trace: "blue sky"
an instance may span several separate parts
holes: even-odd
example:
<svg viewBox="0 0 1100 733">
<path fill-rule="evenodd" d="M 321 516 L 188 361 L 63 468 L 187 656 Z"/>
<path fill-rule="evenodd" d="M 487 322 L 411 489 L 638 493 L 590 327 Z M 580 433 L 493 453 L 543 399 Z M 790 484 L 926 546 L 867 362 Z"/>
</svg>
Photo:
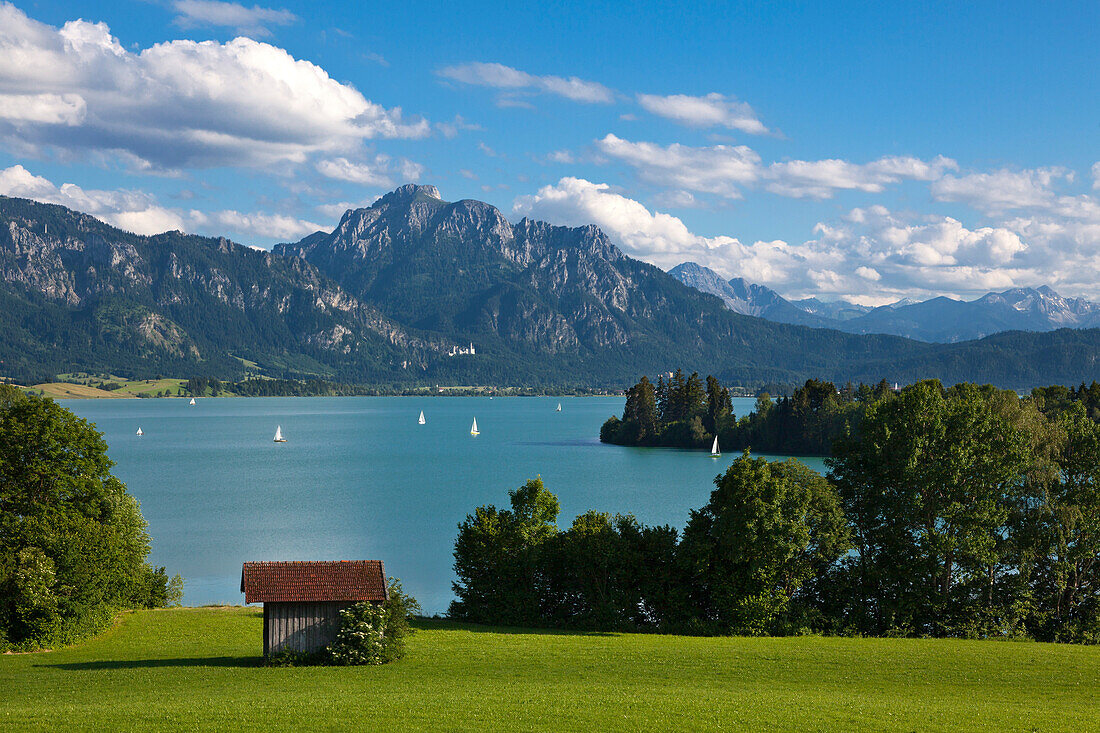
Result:
<svg viewBox="0 0 1100 733">
<path fill-rule="evenodd" d="M 334 225 L 345 208 L 362 205 L 407 180 L 435 184 L 446 199 L 479 198 L 500 207 L 512 220 L 528 215 L 564 224 L 598 223 L 627 253 L 667 268 L 687 259 L 776 288 L 787 296 L 845 297 L 869 303 L 942 294 L 971 298 L 992 289 L 1049 284 L 1066 295 L 1100 298 L 1100 4 L 1092 3 L 841 3 L 766 5 L 623 3 L 232 3 L 213 0 L 131 0 L 84 2 L 0 2 L 0 192 L 64 203 L 144 234 L 176 227 L 265 247 Z"/>
</svg>

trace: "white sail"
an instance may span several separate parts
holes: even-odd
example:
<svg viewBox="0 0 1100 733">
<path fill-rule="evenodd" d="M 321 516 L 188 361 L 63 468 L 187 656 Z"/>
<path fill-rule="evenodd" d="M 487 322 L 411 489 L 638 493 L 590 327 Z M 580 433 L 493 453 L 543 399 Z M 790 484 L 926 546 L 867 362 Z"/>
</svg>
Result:
<svg viewBox="0 0 1100 733">
<path fill-rule="evenodd" d="M 196 405 L 196 401 L 195 398 L 191 398 L 190 403 L 188 403 L 192 406 Z"/>
<path fill-rule="evenodd" d="M 478 425 L 477 427 L 476 416 L 473 420 L 470 432 L 470 434 L 475 436 L 479 434 Z"/>
<path fill-rule="evenodd" d="M 277 426 L 274 438 L 274 442 L 286 442 L 286 441 L 281 432 L 281 426 Z"/>
<path fill-rule="evenodd" d="M 556 409 L 557 412 L 561 412 L 562 410 L 562 408 L 561 403 L 558 403 Z"/>
<path fill-rule="evenodd" d="M 720 456 L 721 454 L 719 446 L 718 437 L 716 434 L 713 442 L 711 451 L 711 455 L 715 457 Z"/>
<path fill-rule="evenodd" d="M 144 434 L 142 428 L 139 426 L 137 429 L 136 434 L 137 436 L 141 436 Z"/>
<path fill-rule="evenodd" d="M 425 416 L 423 411 L 421 411 L 419 417 L 418 422 L 421 426 L 422 425 L 426 424 L 426 421 Z"/>
</svg>

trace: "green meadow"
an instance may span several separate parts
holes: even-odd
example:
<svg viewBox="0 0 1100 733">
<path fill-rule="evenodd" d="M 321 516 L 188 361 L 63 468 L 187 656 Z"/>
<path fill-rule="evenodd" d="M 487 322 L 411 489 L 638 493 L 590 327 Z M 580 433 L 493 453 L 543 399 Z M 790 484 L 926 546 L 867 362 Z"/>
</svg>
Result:
<svg viewBox="0 0 1100 733">
<path fill-rule="evenodd" d="M 387 666 L 270 668 L 260 665 L 261 614 L 252 608 L 149 610 L 122 615 L 114 628 L 85 644 L 52 652 L 0 656 L 0 730 L 143 729 L 291 730 L 363 727 L 383 729 L 490 730 L 899 730 L 1082 731 L 1096 728 L 1100 719 L 1100 648 L 1020 642 L 797 637 L 787 638 L 704 638 L 657 635 L 559 633 L 485 627 L 430 620 L 418 621 L 405 659 Z"/>
</svg>

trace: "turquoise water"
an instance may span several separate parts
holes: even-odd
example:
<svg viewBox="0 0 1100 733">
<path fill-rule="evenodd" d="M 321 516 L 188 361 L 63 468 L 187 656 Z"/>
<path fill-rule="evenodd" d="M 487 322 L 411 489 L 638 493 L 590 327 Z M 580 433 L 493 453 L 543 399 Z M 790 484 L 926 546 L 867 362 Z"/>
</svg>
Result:
<svg viewBox="0 0 1100 733">
<path fill-rule="evenodd" d="M 714 479 L 737 455 L 731 452 L 713 460 L 703 452 L 606 446 L 598 442 L 599 427 L 610 414 L 622 412 L 622 397 L 505 398 L 467 397 L 340 397 L 336 398 L 206 398 L 191 408 L 183 399 L 67 400 L 62 404 L 95 423 L 105 436 L 116 473 L 140 501 L 153 541 L 151 561 L 185 577 L 185 605 L 244 602 L 239 589 L 241 563 L 249 560 L 382 559 L 388 574 L 399 577 L 428 613 L 443 612 L 452 597 L 452 553 L 457 524 L 479 504 L 508 505 L 507 492 L 538 474 L 561 501 L 560 527 L 588 509 L 634 514 L 642 523 L 684 526 L 690 510 L 706 503 Z M 735 400 L 737 413 L 751 411 L 753 399 Z M 288 442 L 276 445 L 271 438 L 279 424 Z M 474 416 L 482 433 L 475 438 L 468 433 Z M 805 459 L 812 466 L 822 471 L 821 459 Z M 422 409 L 428 424 L 416 424 Z"/>
</svg>

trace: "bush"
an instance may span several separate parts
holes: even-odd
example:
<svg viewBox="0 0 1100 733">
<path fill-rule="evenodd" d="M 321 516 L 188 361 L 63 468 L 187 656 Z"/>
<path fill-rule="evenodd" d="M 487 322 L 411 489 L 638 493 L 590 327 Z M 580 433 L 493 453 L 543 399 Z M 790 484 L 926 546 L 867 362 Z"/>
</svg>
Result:
<svg viewBox="0 0 1100 733">
<path fill-rule="evenodd" d="M 390 578 L 389 599 L 381 604 L 362 602 L 340 611 L 340 627 L 335 640 L 326 650 L 326 662 L 336 665 L 374 665 L 388 663 L 404 657 L 406 650 L 406 638 L 412 630 L 407 620 L 421 609 L 414 599 L 403 592 L 399 581 Z"/>
</svg>

